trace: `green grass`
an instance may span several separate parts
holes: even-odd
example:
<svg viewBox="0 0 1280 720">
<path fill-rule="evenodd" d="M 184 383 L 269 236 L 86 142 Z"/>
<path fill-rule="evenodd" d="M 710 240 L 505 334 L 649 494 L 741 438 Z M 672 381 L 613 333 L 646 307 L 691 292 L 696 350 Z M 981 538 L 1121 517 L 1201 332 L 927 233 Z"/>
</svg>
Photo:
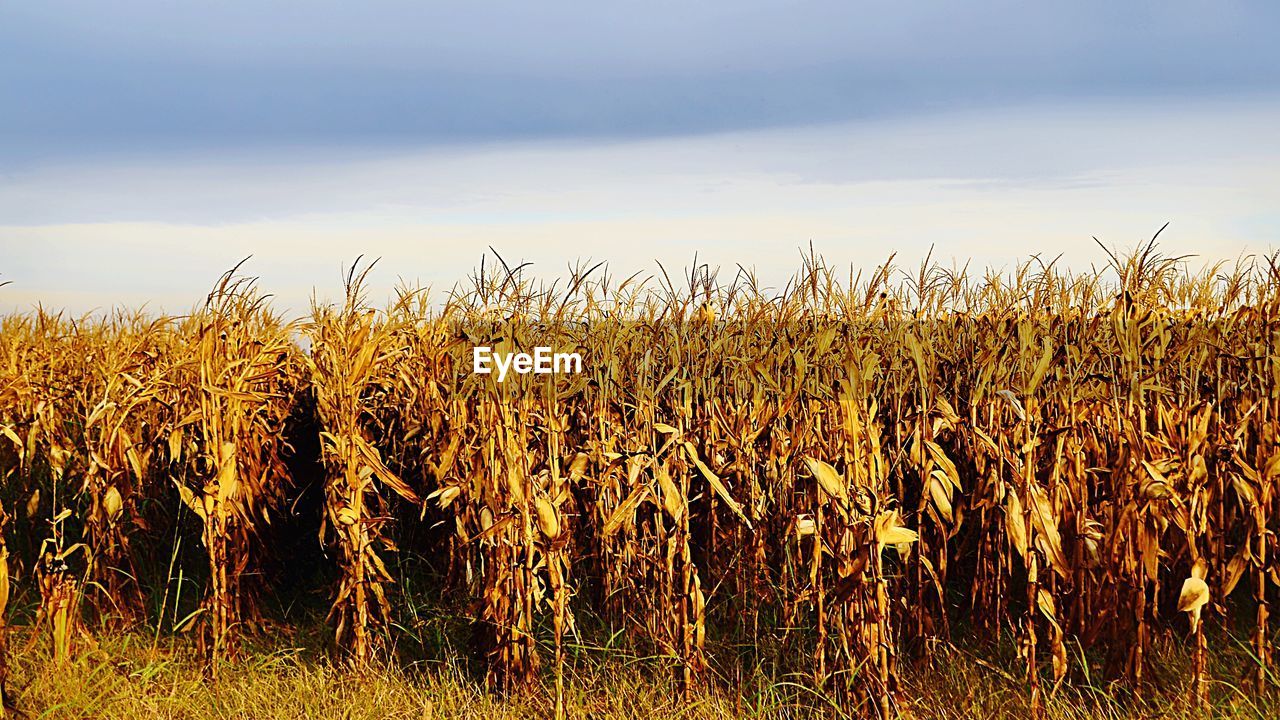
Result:
<svg viewBox="0 0 1280 720">
<path fill-rule="evenodd" d="M 466 657 L 446 652 L 443 658 L 356 672 L 331 662 L 314 641 L 321 631 L 301 633 L 285 625 L 276 632 L 263 627 L 237 660 L 224 667 L 218 683 L 211 682 L 193 643 L 186 636 L 159 637 L 143 632 L 99 636 L 95 642 L 83 637 L 75 660 L 64 668 L 54 668 L 43 635 L 32 642 L 29 627 L 12 628 L 9 697 L 20 718 L 254 718 L 322 719 L 443 718 L 549 718 L 549 687 L 536 687 L 525 693 L 502 697 L 484 692 L 467 668 Z M 568 677 L 567 700 L 570 717 L 603 720 L 648 718 L 778 718 L 845 717 L 825 698 L 811 689 L 807 678 L 774 675 L 757 668 L 684 700 L 661 659 L 636 657 L 616 648 L 575 648 Z M 948 719 L 1029 717 L 1028 695 L 1008 649 L 971 650 L 941 646 L 924 662 L 904 664 L 901 697 L 904 717 Z M 1073 658 L 1073 677 L 1046 698 L 1049 719 L 1204 718 L 1189 702 L 1185 685 L 1187 657 L 1183 648 L 1171 644 L 1160 648 L 1153 662 L 1153 682 L 1139 697 L 1122 686 L 1098 682 L 1099 661 L 1079 654 Z M 1211 718 L 1280 718 L 1274 685 L 1269 696 L 1255 698 L 1240 688 L 1251 663 L 1243 647 L 1229 645 L 1214 654 Z M 270 648 L 296 642 L 298 647 Z"/>
</svg>

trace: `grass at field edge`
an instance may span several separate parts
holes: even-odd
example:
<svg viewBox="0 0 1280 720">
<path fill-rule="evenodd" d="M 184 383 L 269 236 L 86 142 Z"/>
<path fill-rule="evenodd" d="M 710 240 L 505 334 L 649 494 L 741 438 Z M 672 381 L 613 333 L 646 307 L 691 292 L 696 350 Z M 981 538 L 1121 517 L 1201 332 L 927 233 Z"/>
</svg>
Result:
<svg viewBox="0 0 1280 720">
<path fill-rule="evenodd" d="M 11 634 L 10 717 L 30 718 L 141 718 L 202 720 L 206 718 L 372 719 L 393 718 L 550 718 L 550 684 L 505 697 L 485 692 L 468 672 L 462 657 L 404 667 L 390 665 L 363 672 L 354 672 L 307 646 L 274 651 L 260 646 L 247 646 L 239 659 L 225 666 L 217 683 L 211 683 L 193 643 L 185 637 L 155 637 L 143 632 L 108 635 L 83 643 L 76 658 L 64 668 L 54 668 L 44 636 L 31 643 L 30 628 L 14 627 Z M 740 689 L 707 688 L 686 702 L 660 660 L 636 658 L 618 650 L 578 653 L 568 674 L 566 700 L 570 717 L 604 720 L 645 718 L 780 718 L 845 717 L 828 698 L 812 690 L 808 677 L 772 677 L 760 670 L 731 684 Z M 901 717 L 939 719 L 1029 717 L 1027 690 L 1012 658 L 995 659 L 958 647 L 940 647 L 930 654 L 929 663 L 902 668 Z M 1095 682 L 1082 668 L 1094 665 L 1073 657 L 1077 677 L 1051 693 L 1047 702 L 1048 718 L 1091 720 L 1109 718 L 1205 718 L 1190 702 L 1186 686 L 1188 660 L 1184 647 L 1164 646 L 1153 662 L 1153 682 L 1140 699 L 1121 686 Z M 1242 648 L 1223 648 L 1211 657 L 1212 703 L 1208 717 L 1266 719 L 1280 716 L 1275 687 L 1263 698 L 1252 697 L 1237 678 L 1245 677 L 1249 659 Z"/>
</svg>

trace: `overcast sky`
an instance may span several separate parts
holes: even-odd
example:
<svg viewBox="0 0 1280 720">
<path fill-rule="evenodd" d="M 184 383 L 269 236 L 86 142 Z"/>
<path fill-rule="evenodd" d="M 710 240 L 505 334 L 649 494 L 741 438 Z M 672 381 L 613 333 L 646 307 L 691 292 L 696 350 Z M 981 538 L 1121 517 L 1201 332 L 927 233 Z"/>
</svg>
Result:
<svg viewBox="0 0 1280 720">
<path fill-rule="evenodd" d="M 1280 49 L 1280 4 L 1268 2 L 1014 2 L 471 2 L 64 2 L 0 3 L 0 282 L 0 310 L 40 303 L 79 311 L 125 303 L 179 312 L 194 303 L 221 271 L 251 253 L 248 269 L 291 310 L 303 311 L 313 286 L 325 296 L 337 291 L 339 268 L 360 253 L 384 257 L 374 278 L 383 292 L 400 276 L 445 288 L 463 277 L 489 245 L 551 277 L 577 258 L 607 259 L 620 274 L 699 258 L 757 267 L 768 282 L 782 283 L 809 242 L 835 262 L 873 265 L 895 250 L 910 262 L 936 246 L 935 255 L 1003 266 L 1035 252 L 1058 254 L 1078 268 L 1103 259 L 1089 236 L 1130 247 L 1170 220 L 1165 249 L 1215 260 L 1280 248 Z"/>
</svg>

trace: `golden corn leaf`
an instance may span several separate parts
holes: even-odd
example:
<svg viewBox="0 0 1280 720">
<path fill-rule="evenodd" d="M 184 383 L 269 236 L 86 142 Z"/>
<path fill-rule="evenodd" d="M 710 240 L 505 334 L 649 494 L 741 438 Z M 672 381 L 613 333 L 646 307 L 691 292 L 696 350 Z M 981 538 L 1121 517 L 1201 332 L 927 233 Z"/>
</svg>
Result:
<svg viewBox="0 0 1280 720">
<path fill-rule="evenodd" d="M 1033 526 L 1037 534 L 1036 545 L 1045 555 L 1052 568 L 1062 577 L 1067 577 L 1070 571 L 1062 547 L 1062 540 L 1058 528 L 1058 522 L 1049 499 L 1045 492 L 1038 485 L 1032 484 L 1029 487 L 1032 499 L 1030 510 Z"/>
<path fill-rule="evenodd" d="M 236 445 L 230 442 L 221 444 L 219 464 L 216 480 L 218 491 L 218 502 L 223 503 L 236 496 L 239 484 L 237 471 L 236 454 Z"/>
<path fill-rule="evenodd" d="M 1173 487 L 1164 474 L 1159 468 L 1144 460 L 1142 465 L 1151 478 L 1143 482 L 1140 488 L 1141 495 L 1148 499 L 1157 499 L 1171 496 L 1174 492 Z"/>
<path fill-rule="evenodd" d="M 993 456 L 998 455 L 1000 451 L 998 446 L 991 436 L 979 428 L 975 427 L 969 428 L 973 433 L 989 451 Z"/>
<path fill-rule="evenodd" d="M 176 429 L 169 433 L 169 460 L 175 462 L 182 460 L 182 430 Z"/>
<path fill-rule="evenodd" d="M 508 471 L 505 475 L 506 486 L 513 504 L 520 505 L 524 503 L 525 499 L 525 484 L 523 476 L 513 471 Z"/>
<path fill-rule="evenodd" d="M 13 443 L 18 454 L 21 455 L 24 449 L 24 444 L 22 440 L 9 425 L 0 426 L 0 434 L 7 438 Z"/>
<path fill-rule="evenodd" d="M 1067 656 L 1065 646 L 1063 642 L 1061 629 L 1055 623 L 1053 629 L 1050 645 L 1053 675 L 1055 683 L 1061 681 L 1065 676 L 1068 669 Z"/>
<path fill-rule="evenodd" d="M 1233 591 L 1242 577 L 1248 565 L 1248 549 L 1245 545 L 1236 553 L 1228 563 L 1224 575 L 1221 592 L 1224 597 L 1230 595 Z"/>
<path fill-rule="evenodd" d="M 633 488 L 626 498 L 614 511 L 606 521 L 601 531 L 604 536 L 608 537 L 614 534 L 627 522 L 633 519 L 636 509 L 644 498 L 649 494 L 650 490 L 648 484 L 640 484 Z"/>
<path fill-rule="evenodd" d="M 1048 338 L 1043 339 L 1043 351 L 1033 371 L 1027 387 L 1029 392 L 1034 392 L 1045 376 L 1050 366 L 1053 354 L 1053 348 Z"/>
<path fill-rule="evenodd" d="M 848 496 L 844 481 L 834 467 L 821 460 L 806 456 L 803 462 L 828 496 L 847 502 Z"/>
<path fill-rule="evenodd" d="M 1026 412 L 1021 402 L 1013 392 L 1007 389 L 997 390 L 996 394 L 1008 402 L 1013 409 L 1020 420 L 1026 422 Z"/>
<path fill-rule="evenodd" d="M 448 507 L 461 493 L 461 487 L 456 485 L 452 485 L 438 489 L 427 496 L 426 500 L 436 500 L 439 508 L 444 509 Z"/>
<path fill-rule="evenodd" d="M 536 497 L 534 504 L 539 527 L 545 537 L 550 540 L 556 539 L 560 533 L 560 528 L 556 510 L 550 501 L 544 497 Z"/>
<path fill-rule="evenodd" d="M 117 519 L 122 511 L 122 498 L 118 489 L 112 485 L 104 494 L 102 500 L 103 509 L 106 513 L 108 518 L 113 521 Z"/>
<path fill-rule="evenodd" d="M 383 463 L 377 450 L 357 434 L 354 438 L 356 448 L 365 460 L 370 465 L 379 481 L 390 488 L 404 499 L 415 504 L 419 503 L 420 499 L 415 492 Z"/>
<path fill-rule="evenodd" d="M 1144 569 L 1148 579 L 1154 582 L 1158 579 L 1159 569 L 1160 550 L 1157 545 L 1150 544 L 1144 546 L 1140 553 Z M 1142 538 L 1144 534 L 1140 533 L 1138 537 Z"/>
<path fill-rule="evenodd" d="M 944 473 L 946 479 L 949 480 L 956 490 L 963 490 L 958 470 L 955 465 L 939 445 L 931 441 L 926 441 L 925 444 L 931 457 L 941 468 Z"/>
<path fill-rule="evenodd" d="M 1184 582 L 1179 596 L 1178 607 L 1179 612 L 1194 612 L 1206 605 L 1210 599 L 1210 593 L 1208 585 L 1203 579 L 1192 576 L 1187 578 Z"/>
<path fill-rule="evenodd" d="M 351 525 L 356 523 L 359 518 L 355 510 L 349 506 L 345 505 L 341 505 L 338 509 L 336 514 L 339 522 L 344 525 Z"/>
<path fill-rule="evenodd" d="M 720 479 L 702 460 L 698 455 L 692 443 L 686 441 L 684 447 L 687 453 L 698 469 L 702 473 L 714 490 L 731 510 L 750 528 L 751 524 L 740 505 L 734 500 L 727 488 Z"/>
<path fill-rule="evenodd" d="M 954 427 L 960 422 L 960 417 L 952 405 L 943 397 L 940 395 L 935 398 L 935 410 L 946 422 L 949 426 Z"/>
<path fill-rule="evenodd" d="M 908 451 L 912 465 L 919 468 L 923 467 L 925 463 L 925 456 L 922 447 L 923 442 L 920 429 L 918 426 L 913 430 Z"/>
<path fill-rule="evenodd" d="M 573 481 L 578 481 L 583 477 L 589 464 L 589 457 L 586 453 L 578 452 L 570 463 L 569 472 L 569 478 Z"/>
<path fill-rule="evenodd" d="M 28 499 L 25 507 L 27 516 L 30 517 L 34 517 L 38 513 L 41 496 L 40 488 L 36 488 Z"/>
<path fill-rule="evenodd" d="M 1005 502 L 1005 517 L 1006 531 L 1011 543 L 1021 557 L 1025 558 L 1028 547 L 1026 532 L 1026 519 L 1021 501 L 1015 489 L 1010 488 L 1006 491 Z"/>
<path fill-rule="evenodd" d="M 662 464 L 657 467 L 655 474 L 662 496 L 662 500 L 664 509 L 673 521 L 679 521 L 685 511 L 686 504 L 679 488 L 672 479 L 666 465 Z"/>
<path fill-rule="evenodd" d="M 939 514 L 949 523 L 954 523 L 954 516 L 950 496 L 950 492 L 945 473 L 936 468 L 930 475 L 929 482 L 929 492 L 933 503 Z"/>
<path fill-rule="evenodd" d="M 1050 621 L 1056 624 L 1057 620 L 1056 615 L 1056 606 L 1052 595 L 1046 588 L 1040 587 L 1037 592 L 1037 605 L 1042 614 Z"/>
<path fill-rule="evenodd" d="M 1252 484 L 1242 476 L 1238 475 L 1232 475 L 1232 484 L 1237 494 L 1247 507 L 1251 508 L 1257 505 L 1257 494 Z"/>
<path fill-rule="evenodd" d="M 807 515 L 803 515 L 796 518 L 795 525 L 797 536 L 802 538 L 806 536 L 816 533 L 816 524 L 813 518 Z"/>
<path fill-rule="evenodd" d="M 131 447 L 126 451 L 126 457 L 135 478 L 142 479 L 145 474 L 146 456 L 138 453 L 135 448 Z"/>
<path fill-rule="evenodd" d="M 888 545 L 896 545 L 918 541 L 918 533 L 901 525 L 901 515 L 897 510 L 883 511 L 877 516 L 873 524 L 875 538 L 880 549 Z"/>
</svg>

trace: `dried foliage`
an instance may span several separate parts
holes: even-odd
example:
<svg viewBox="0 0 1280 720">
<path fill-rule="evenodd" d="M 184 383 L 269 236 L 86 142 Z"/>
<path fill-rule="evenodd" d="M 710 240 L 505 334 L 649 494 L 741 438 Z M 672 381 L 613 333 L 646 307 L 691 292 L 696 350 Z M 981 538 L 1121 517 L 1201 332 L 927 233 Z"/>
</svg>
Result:
<svg viewBox="0 0 1280 720">
<path fill-rule="evenodd" d="M 666 659 L 686 693 L 714 680 L 706 652 L 709 633 L 744 639 L 782 673 L 798 673 L 848 707 L 885 718 L 904 710 L 898 664 L 966 631 L 992 639 L 1013 628 L 1032 713 L 1074 672 L 1068 642 L 1109 655 L 1111 674 L 1142 691 L 1155 636 L 1188 632 L 1196 654 L 1194 702 L 1207 701 L 1203 654 L 1232 603 L 1253 606 L 1254 690 L 1263 693 L 1271 668 L 1270 605 L 1280 578 L 1275 545 L 1280 477 L 1280 270 L 1274 258 L 1193 272 L 1150 245 L 1094 274 L 1074 275 L 1033 259 L 1009 275 L 972 276 L 925 262 L 915 273 L 897 274 L 891 265 L 845 279 L 812 255 L 784 293 L 767 293 L 744 271 L 727 284 L 699 265 L 678 286 L 667 275 L 617 281 L 599 267 L 575 269 L 566 287 L 540 285 L 519 268 L 482 266 L 467 287 L 436 303 L 425 291 L 405 290 L 385 310 L 369 305 L 354 267 L 341 306 L 315 304 L 309 321 L 291 325 L 272 313 L 252 282 L 228 273 L 206 303 L 186 318 L 9 316 L 0 328 L 0 505 L 10 564 L 0 543 L 0 609 L 13 559 L 38 579 L 60 658 L 80 635 L 80 597 L 102 618 L 133 618 L 144 605 L 133 567 L 140 545 L 161 549 L 188 526 L 163 508 L 189 508 L 208 559 L 201 623 L 215 667 L 256 605 L 241 579 L 272 551 L 259 532 L 302 490 L 290 466 L 290 418 L 308 416 L 324 474 L 319 536 L 339 568 L 331 612 L 337 646 L 360 665 L 387 653 L 395 636 L 397 555 L 408 548 L 443 567 L 444 590 L 471 598 L 490 685 L 510 691 L 528 686 L 549 664 L 562 714 L 566 647 L 580 633 L 574 617 L 586 608 Z M 502 353 L 542 346 L 583 355 L 582 374 L 472 375 L 471 352 L 481 344 Z"/>
</svg>

